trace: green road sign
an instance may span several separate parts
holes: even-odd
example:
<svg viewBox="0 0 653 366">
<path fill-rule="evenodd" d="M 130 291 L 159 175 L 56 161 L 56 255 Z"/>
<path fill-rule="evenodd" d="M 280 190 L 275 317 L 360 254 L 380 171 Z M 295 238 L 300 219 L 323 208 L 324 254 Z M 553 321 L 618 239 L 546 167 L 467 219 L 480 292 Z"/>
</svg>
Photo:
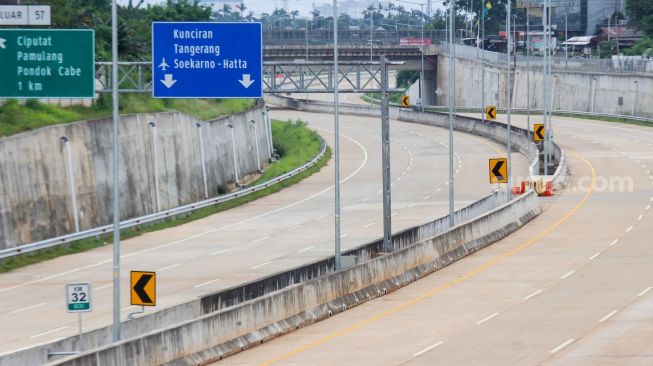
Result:
<svg viewBox="0 0 653 366">
<path fill-rule="evenodd" d="M 67 311 L 72 313 L 87 312 L 91 312 L 91 287 L 89 283 L 74 283 L 72 284 L 67 284 L 66 287 Z"/>
<path fill-rule="evenodd" d="M 0 29 L 0 81 L 0 98 L 94 98 L 94 31 L 83 29 L 76 30 L 60 29 Z"/>
</svg>

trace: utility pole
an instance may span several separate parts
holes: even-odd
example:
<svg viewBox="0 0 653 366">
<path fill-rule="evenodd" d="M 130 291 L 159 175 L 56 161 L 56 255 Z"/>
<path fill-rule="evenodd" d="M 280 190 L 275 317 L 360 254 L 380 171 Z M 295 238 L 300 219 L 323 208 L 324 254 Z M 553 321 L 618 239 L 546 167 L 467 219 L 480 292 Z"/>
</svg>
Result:
<svg viewBox="0 0 653 366">
<path fill-rule="evenodd" d="M 333 15 L 334 23 L 333 27 L 334 47 L 334 70 L 333 79 L 334 85 L 334 134 L 335 140 L 334 145 L 335 177 L 334 187 L 335 197 L 335 212 L 334 216 L 335 226 L 335 270 L 341 270 L 341 250 L 340 246 L 341 242 L 340 226 L 341 222 L 340 193 L 340 150 L 339 117 L 339 76 L 338 53 L 338 21 L 337 0 L 333 0 Z"/>
<path fill-rule="evenodd" d="M 454 169 L 453 130 L 454 120 L 455 98 L 455 84 L 454 61 L 454 54 L 455 50 L 454 39 L 454 24 L 455 20 L 454 15 L 454 1 L 449 1 L 449 58 L 448 63 L 449 97 L 449 179 L 449 227 L 451 228 L 455 225 L 454 218 Z"/>
<path fill-rule="evenodd" d="M 112 0 L 112 82 L 112 112 L 113 134 L 113 341 L 117 343 L 121 338 L 120 299 L 120 238 L 119 171 L 120 154 L 119 143 L 119 105 L 118 82 L 118 43 L 117 30 L 118 26 L 117 17 L 117 7 L 116 0 Z"/>
<path fill-rule="evenodd" d="M 531 124 L 530 120 L 531 114 L 531 103 L 530 82 L 530 77 L 531 73 L 530 64 L 530 51 L 531 47 L 530 40 L 530 27 L 529 9 L 527 6 L 526 11 L 526 43 L 527 65 L 527 133 L 530 134 L 530 128 Z"/>
<path fill-rule="evenodd" d="M 507 196 L 510 201 L 512 193 L 511 190 L 512 185 L 511 178 L 511 124 L 512 102 L 513 83 L 512 82 L 512 65 L 511 61 L 512 43 L 512 36 L 511 21 L 512 17 L 511 12 L 511 1 L 507 1 L 506 29 L 507 43 L 507 56 L 508 78 L 508 96 L 507 119 L 507 179 Z"/>
<path fill-rule="evenodd" d="M 482 15 L 482 34 L 481 47 L 482 51 L 481 53 L 482 57 L 481 62 L 482 65 L 481 70 L 482 75 L 481 78 L 481 84 L 482 106 L 481 110 L 482 120 L 483 124 L 485 121 L 485 73 L 485 48 L 484 44 L 485 40 L 485 4 L 482 0 L 481 3 L 482 11 L 481 9 Z"/>
<path fill-rule="evenodd" d="M 424 39 L 424 14 L 423 12 L 424 8 L 424 4 L 420 4 L 421 14 L 421 28 L 420 33 L 421 55 L 421 62 L 420 87 L 420 108 L 423 113 L 424 111 L 424 83 L 425 79 L 424 64 L 424 54 L 425 50 Z"/>
<path fill-rule="evenodd" d="M 370 12 L 370 60 L 372 63 L 373 59 L 373 36 L 374 24 L 374 20 L 373 18 L 374 12 Z"/>
</svg>

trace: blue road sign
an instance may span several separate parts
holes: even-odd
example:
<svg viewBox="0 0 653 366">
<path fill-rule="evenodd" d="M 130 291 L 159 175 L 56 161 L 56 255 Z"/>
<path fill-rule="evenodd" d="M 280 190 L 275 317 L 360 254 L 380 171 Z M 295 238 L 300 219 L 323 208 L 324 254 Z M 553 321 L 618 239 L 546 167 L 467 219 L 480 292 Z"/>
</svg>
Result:
<svg viewBox="0 0 653 366">
<path fill-rule="evenodd" d="M 158 98 L 262 98 L 262 23 L 177 22 L 152 22 L 152 45 L 153 97 Z"/>
</svg>

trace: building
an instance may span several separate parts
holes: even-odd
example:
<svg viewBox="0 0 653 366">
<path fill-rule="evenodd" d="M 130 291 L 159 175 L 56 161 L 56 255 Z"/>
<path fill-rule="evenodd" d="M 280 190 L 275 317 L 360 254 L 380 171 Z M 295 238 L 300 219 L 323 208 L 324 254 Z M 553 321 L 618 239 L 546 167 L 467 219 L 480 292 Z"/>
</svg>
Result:
<svg viewBox="0 0 653 366">
<path fill-rule="evenodd" d="M 615 12 L 622 12 L 623 0 L 551 0 L 552 8 L 551 18 L 553 27 L 562 33 L 566 28 L 569 36 L 576 36 L 593 35 L 597 33 L 600 27 L 608 24 L 608 20 L 612 17 Z M 517 5 L 518 8 L 526 8 L 530 18 L 530 25 L 536 28 L 542 26 L 543 0 L 518 0 Z"/>
</svg>

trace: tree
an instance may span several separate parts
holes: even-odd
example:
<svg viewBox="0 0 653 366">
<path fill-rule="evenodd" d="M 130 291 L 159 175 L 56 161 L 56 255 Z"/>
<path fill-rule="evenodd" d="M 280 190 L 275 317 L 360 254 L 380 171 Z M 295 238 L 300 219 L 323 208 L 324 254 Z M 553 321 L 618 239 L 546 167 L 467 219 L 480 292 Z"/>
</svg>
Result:
<svg viewBox="0 0 653 366">
<path fill-rule="evenodd" d="M 630 24 L 640 29 L 645 34 L 650 37 L 653 37 L 653 1 L 649 0 L 626 0 L 626 8 L 627 12 L 630 17 Z"/>
</svg>

